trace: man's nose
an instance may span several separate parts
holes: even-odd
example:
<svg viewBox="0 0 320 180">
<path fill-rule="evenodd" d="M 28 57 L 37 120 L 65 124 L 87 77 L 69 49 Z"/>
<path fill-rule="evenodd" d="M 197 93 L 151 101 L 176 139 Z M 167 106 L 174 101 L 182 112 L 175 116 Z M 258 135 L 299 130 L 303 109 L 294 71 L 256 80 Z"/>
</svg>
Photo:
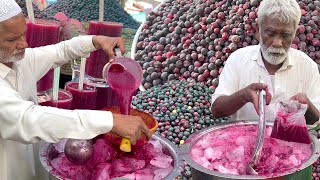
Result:
<svg viewBox="0 0 320 180">
<path fill-rule="evenodd" d="M 28 47 L 28 43 L 26 42 L 26 38 L 24 35 L 20 37 L 18 43 L 17 44 L 17 48 L 20 49 L 24 49 Z"/>
<path fill-rule="evenodd" d="M 272 42 L 273 47 L 278 48 L 282 47 L 282 42 L 281 38 L 276 37 L 275 39 L 274 37 L 273 44 Z"/>
</svg>

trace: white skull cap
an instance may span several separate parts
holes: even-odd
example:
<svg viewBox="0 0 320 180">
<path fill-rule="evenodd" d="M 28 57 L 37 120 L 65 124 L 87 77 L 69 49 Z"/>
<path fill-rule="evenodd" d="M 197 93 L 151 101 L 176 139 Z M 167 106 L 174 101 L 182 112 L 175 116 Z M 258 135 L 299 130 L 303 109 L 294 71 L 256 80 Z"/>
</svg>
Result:
<svg viewBox="0 0 320 180">
<path fill-rule="evenodd" d="M 0 22 L 7 20 L 17 15 L 21 12 L 22 12 L 21 7 L 14 1 L 16 0 L 0 0 Z"/>
</svg>

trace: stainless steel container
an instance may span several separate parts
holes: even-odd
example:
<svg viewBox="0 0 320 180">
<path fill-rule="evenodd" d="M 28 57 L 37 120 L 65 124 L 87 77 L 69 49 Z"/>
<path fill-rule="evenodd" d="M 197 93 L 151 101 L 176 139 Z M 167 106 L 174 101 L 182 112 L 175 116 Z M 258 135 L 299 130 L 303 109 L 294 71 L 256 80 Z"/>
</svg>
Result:
<svg viewBox="0 0 320 180">
<path fill-rule="evenodd" d="M 152 135 L 152 139 L 157 140 L 159 140 L 162 145 L 163 145 L 163 152 L 169 155 L 173 158 L 173 171 L 164 179 L 167 180 L 171 180 L 175 179 L 178 175 L 180 175 L 181 168 L 183 164 L 183 163 L 178 153 L 180 151 L 179 150 L 173 143 L 157 134 Z M 40 148 L 40 154 L 39 152 L 40 158 L 40 160 L 45 169 L 49 172 L 50 176 L 50 180 L 69 180 L 67 179 L 66 179 L 57 174 L 52 174 L 53 167 L 50 165 L 49 165 L 47 157 L 47 150 L 50 144 L 51 143 L 44 143 Z"/>
<path fill-rule="evenodd" d="M 313 162 L 314 162 L 318 159 L 320 151 L 320 147 L 319 140 L 314 135 L 310 133 L 311 138 L 313 143 L 312 144 L 312 150 L 313 154 L 307 161 L 303 163 L 301 167 L 292 173 L 288 172 L 289 173 L 280 173 L 276 176 L 271 178 L 267 178 L 262 176 L 242 175 L 233 175 L 225 174 L 209 170 L 201 166 L 191 159 L 189 155 L 191 149 L 195 143 L 199 140 L 206 134 L 213 131 L 226 127 L 244 125 L 257 124 L 258 121 L 235 121 L 227 123 L 213 126 L 197 132 L 193 134 L 187 139 L 185 143 L 181 148 L 181 156 L 191 167 L 191 169 L 193 180 L 232 180 L 237 179 L 246 180 L 258 179 L 281 180 L 306 180 L 311 179 L 312 170 L 311 166 Z M 306 178 L 304 175 L 307 171 L 310 176 Z M 266 125 L 271 126 L 274 124 L 269 122 Z"/>
</svg>

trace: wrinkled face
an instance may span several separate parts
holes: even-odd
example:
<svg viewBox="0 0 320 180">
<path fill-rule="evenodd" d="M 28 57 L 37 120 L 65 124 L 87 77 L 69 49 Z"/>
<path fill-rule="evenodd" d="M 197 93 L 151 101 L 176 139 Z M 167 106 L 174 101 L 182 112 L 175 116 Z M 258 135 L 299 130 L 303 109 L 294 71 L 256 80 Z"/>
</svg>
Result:
<svg viewBox="0 0 320 180">
<path fill-rule="evenodd" d="M 272 19 L 265 16 L 262 22 L 263 22 L 259 29 L 260 38 L 260 42 L 262 54 L 265 60 L 269 63 L 273 65 L 278 65 L 282 63 L 284 63 L 283 62 L 287 56 L 288 51 L 292 43 L 295 36 L 296 31 L 295 24 L 293 21 L 287 24 L 283 23 L 276 19 Z"/>
<path fill-rule="evenodd" d="M 25 49 L 28 46 L 26 40 L 25 36 L 26 28 L 26 22 L 24 17 L 22 14 L 2 22 L 0 28 L 0 62 L 4 63 L 8 63 L 21 60 L 24 57 Z"/>
</svg>

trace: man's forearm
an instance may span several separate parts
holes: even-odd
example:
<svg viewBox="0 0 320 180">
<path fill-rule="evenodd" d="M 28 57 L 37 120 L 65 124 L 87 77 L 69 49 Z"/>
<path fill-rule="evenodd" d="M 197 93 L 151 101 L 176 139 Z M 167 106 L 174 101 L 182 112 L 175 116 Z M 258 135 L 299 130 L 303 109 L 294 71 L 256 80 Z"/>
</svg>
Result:
<svg viewBox="0 0 320 180">
<path fill-rule="evenodd" d="M 308 109 L 305 114 L 306 122 L 306 123 L 311 125 L 312 124 L 313 124 L 319 120 L 319 112 L 317 108 L 316 108 L 312 102 L 309 102 L 308 105 Z"/>
<path fill-rule="evenodd" d="M 212 114 L 217 118 L 229 116 L 233 114 L 237 111 L 248 102 L 243 98 L 243 90 L 241 90 L 229 96 L 222 96 L 216 99 L 213 103 L 211 109 Z"/>
</svg>

